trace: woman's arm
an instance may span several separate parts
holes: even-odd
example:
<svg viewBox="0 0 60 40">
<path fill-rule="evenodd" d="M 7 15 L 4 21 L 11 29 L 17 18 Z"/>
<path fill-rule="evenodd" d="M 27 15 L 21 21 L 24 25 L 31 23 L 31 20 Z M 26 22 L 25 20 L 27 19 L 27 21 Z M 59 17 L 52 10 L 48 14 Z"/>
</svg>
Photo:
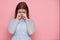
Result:
<svg viewBox="0 0 60 40">
<path fill-rule="evenodd" d="M 9 22 L 8 28 L 8 32 L 11 34 L 15 34 L 14 33 L 16 29 L 17 24 L 18 26 L 19 20 L 17 19 L 11 19 Z"/>
<path fill-rule="evenodd" d="M 34 25 L 34 21 L 30 19 L 28 19 L 26 20 L 28 31 L 29 36 L 30 35 L 34 34 L 35 30 Z"/>
</svg>

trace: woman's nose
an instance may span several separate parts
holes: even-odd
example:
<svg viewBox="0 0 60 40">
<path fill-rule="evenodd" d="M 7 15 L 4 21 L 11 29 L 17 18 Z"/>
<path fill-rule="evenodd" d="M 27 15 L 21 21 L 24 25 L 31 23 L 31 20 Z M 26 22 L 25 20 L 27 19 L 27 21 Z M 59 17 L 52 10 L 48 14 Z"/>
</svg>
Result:
<svg viewBox="0 0 60 40">
<path fill-rule="evenodd" d="M 21 14 L 21 18 L 23 18 L 23 14 Z"/>
</svg>

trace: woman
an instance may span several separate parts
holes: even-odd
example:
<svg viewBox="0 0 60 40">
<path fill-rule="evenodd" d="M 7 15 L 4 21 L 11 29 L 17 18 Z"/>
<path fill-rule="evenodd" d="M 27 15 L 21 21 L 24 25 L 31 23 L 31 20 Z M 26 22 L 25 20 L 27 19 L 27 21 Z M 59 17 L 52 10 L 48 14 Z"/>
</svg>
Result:
<svg viewBox="0 0 60 40">
<path fill-rule="evenodd" d="M 29 10 L 27 4 L 25 2 L 22 2 L 18 3 L 18 4 L 15 11 L 15 18 L 12 18 L 9 23 L 8 32 L 13 35 L 11 40 L 31 40 L 30 35 L 31 35 L 35 32 L 34 29 L 34 24 L 33 20 L 29 18 Z"/>
</svg>

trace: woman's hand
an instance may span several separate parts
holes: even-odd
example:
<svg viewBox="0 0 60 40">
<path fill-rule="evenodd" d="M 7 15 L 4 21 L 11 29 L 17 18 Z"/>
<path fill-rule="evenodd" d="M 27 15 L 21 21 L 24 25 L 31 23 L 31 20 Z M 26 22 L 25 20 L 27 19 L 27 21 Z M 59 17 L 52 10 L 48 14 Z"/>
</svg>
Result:
<svg viewBox="0 0 60 40">
<path fill-rule="evenodd" d="M 23 14 L 23 18 L 26 19 L 28 19 L 26 15 L 27 14 Z"/>
<path fill-rule="evenodd" d="M 27 20 L 27 18 L 26 14 L 20 14 L 22 15 L 18 14 L 16 19 L 20 20 L 21 18 L 25 20 L 26 18 Z"/>
<path fill-rule="evenodd" d="M 20 20 L 21 19 L 21 15 L 17 15 L 16 19 Z"/>
</svg>

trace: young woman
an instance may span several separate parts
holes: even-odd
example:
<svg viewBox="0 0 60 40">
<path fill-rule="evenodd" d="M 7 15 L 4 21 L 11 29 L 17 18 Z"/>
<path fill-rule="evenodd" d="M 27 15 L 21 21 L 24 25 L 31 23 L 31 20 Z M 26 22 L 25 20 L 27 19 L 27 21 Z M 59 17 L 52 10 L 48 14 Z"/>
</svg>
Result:
<svg viewBox="0 0 60 40">
<path fill-rule="evenodd" d="M 11 40 L 31 40 L 30 35 L 31 35 L 35 32 L 34 28 L 34 24 L 33 20 L 29 18 L 29 10 L 27 4 L 25 2 L 21 2 L 17 4 L 19 5 L 16 6 L 15 14 L 15 18 L 12 18 L 9 23 L 8 32 L 13 35 Z"/>
</svg>

